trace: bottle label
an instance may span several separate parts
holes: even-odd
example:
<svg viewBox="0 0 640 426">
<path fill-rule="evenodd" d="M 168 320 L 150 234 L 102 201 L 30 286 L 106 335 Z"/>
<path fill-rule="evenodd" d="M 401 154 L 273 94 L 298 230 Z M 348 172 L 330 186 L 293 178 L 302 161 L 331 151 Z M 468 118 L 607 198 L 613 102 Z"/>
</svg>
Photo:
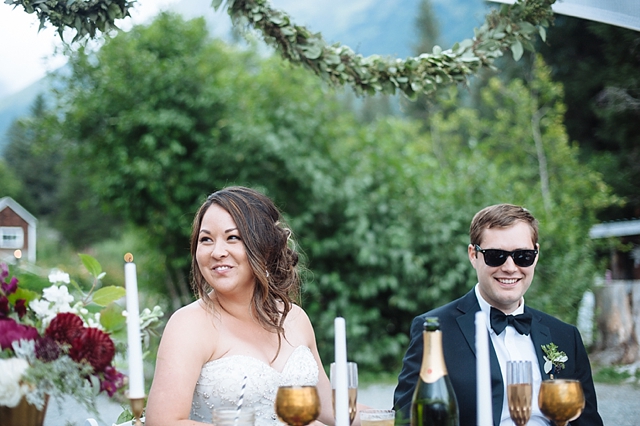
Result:
<svg viewBox="0 0 640 426">
<path fill-rule="evenodd" d="M 424 342 L 424 351 L 422 364 L 420 374 L 421 379 L 426 383 L 433 383 L 435 382 L 447 374 L 446 366 L 443 358 L 441 332 L 437 331 L 438 332 L 423 332 Z"/>
</svg>

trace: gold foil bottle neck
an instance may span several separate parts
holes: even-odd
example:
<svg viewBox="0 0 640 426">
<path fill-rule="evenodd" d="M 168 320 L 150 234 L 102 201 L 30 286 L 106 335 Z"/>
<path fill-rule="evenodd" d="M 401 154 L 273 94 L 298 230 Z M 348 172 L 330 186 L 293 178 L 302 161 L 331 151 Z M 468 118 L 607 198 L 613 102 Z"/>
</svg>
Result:
<svg viewBox="0 0 640 426">
<path fill-rule="evenodd" d="M 447 374 L 446 363 L 445 365 L 442 348 L 442 332 L 438 330 L 436 331 L 423 331 L 424 345 L 423 361 L 422 362 L 420 374 L 421 379 L 426 383 L 433 383 L 435 382 Z"/>
</svg>

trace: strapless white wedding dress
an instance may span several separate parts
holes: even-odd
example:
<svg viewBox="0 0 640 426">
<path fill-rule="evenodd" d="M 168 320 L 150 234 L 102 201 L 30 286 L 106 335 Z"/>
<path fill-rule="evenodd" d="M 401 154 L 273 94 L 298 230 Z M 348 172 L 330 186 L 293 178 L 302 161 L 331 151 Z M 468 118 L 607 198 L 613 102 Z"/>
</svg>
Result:
<svg viewBox="0 0 640 426">
<path fill-rule="evenodd" d="M 264 362 L 249 356 L 233 355 L 208 362 L 202 367 L 200 376 L 197 382 L 193 397 L 190 419 L 206 423 L 212 423 L 212 413 L 214 408 L 236 408 L 244 376 L 247 378 L 243 402 L 243 407 L 250 407 L 254 409 L 256 426 L 277 426 L 282 425 L 275 413 L 274 406 L 276 393 L 279 386 L 295 385 L 299 386 L 308 385 L 317 386 L 319 374 L 318 366 L 309 348 L 305 346 L 299 346 L 292 352 L 281 373 Z"/>
</svg>

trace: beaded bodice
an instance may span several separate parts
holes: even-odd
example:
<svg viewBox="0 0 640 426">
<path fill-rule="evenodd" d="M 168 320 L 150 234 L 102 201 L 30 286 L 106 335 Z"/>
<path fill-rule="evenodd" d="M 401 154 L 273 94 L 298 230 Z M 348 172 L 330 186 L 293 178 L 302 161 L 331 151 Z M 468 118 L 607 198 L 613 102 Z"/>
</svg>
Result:
<svg viewBox="0 0 640 426">
<path fill-rule="evenodd" d="M 281 373 L 262 361 L 249 356 L 237 355 L 230 356 L 211 361 L 203 365 L 200 376 L 197 382 L 193 397 L 190 419 L 211 424 L 213 408 L 236 408 L 244 376 L 247 378 L 243 402 L 243 407 L 250 407 L 254 409 L 256 426 L 279 426 L 283 424 L 278 420 L 274 410 L 275 396 L 279 386 L 294 385 L 317 385 L 319 373 L 317 364 L 309 348 L 305 346 L 299 346 L 292 352 Z"/>
</svg>

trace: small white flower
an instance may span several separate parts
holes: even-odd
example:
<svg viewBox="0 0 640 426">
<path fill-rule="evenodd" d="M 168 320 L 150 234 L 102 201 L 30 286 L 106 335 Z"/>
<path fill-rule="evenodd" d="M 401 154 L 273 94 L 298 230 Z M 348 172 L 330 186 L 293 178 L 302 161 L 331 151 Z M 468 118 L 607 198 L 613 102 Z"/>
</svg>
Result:
<svg viewBox="0 0 640 426">
<path fill-rule="evenodd" d="M 34 300 L 29 303 L 29 306 L 35 313 L 39 318 L 43 318 L 51 316 L 55 316 L 55 312 L 51 308 L 51 302 L 44 300 Z"/>
<path fill-rule="evenodd" d="M 96 313 L 95 313 L 94 317 L 88 316 L 87 319 L 87 323 L 86 325 L 91 328 L 97 328 L 104 331 L 104 328 L 100 322 L 100 312 Z"/>
<path fill-rule="evenodd" d="M 65 273 L 57 268 L 53 268 L 55 269 L 52 269 L 48 277 L 48 278 L 50 282 L 56 284 L 54 283 L 62 282 L 68 284 L 70 283 L 70 279 L 69 274 Z"/>
<path fill-rule="evenodd" d="M 0 406 L 14 407 L 18 405 L 22 397 L 26 394 L 27 388 L 26 386 L 21 384 L 20 381 L 23 374 L 29 366 L 28 362 L 26 360 L 18 358 L 10 358 L 6 359 L 0 359 Z"/>
<path fill-rule="evenodd" d="M 547 375 L 552 369 L 553 367 L 553 364 L 551 360 L 550 360 L 545 356 L 543 356 L 543 357 L 545 361 L 544 366 L 544 370 Z"/>
<path fill-rule="evenodd" d="M 43 290 L 43 297 L 47 300 L 54 302 L 55 306 L 53 307 L 59 312 L 70 312 L 71 308 L 70 303 L 74 302 L 74 298 L 69 294 L 67 286 L 63 285 L 58 287 L 54 285 Z"/>
</svg>

